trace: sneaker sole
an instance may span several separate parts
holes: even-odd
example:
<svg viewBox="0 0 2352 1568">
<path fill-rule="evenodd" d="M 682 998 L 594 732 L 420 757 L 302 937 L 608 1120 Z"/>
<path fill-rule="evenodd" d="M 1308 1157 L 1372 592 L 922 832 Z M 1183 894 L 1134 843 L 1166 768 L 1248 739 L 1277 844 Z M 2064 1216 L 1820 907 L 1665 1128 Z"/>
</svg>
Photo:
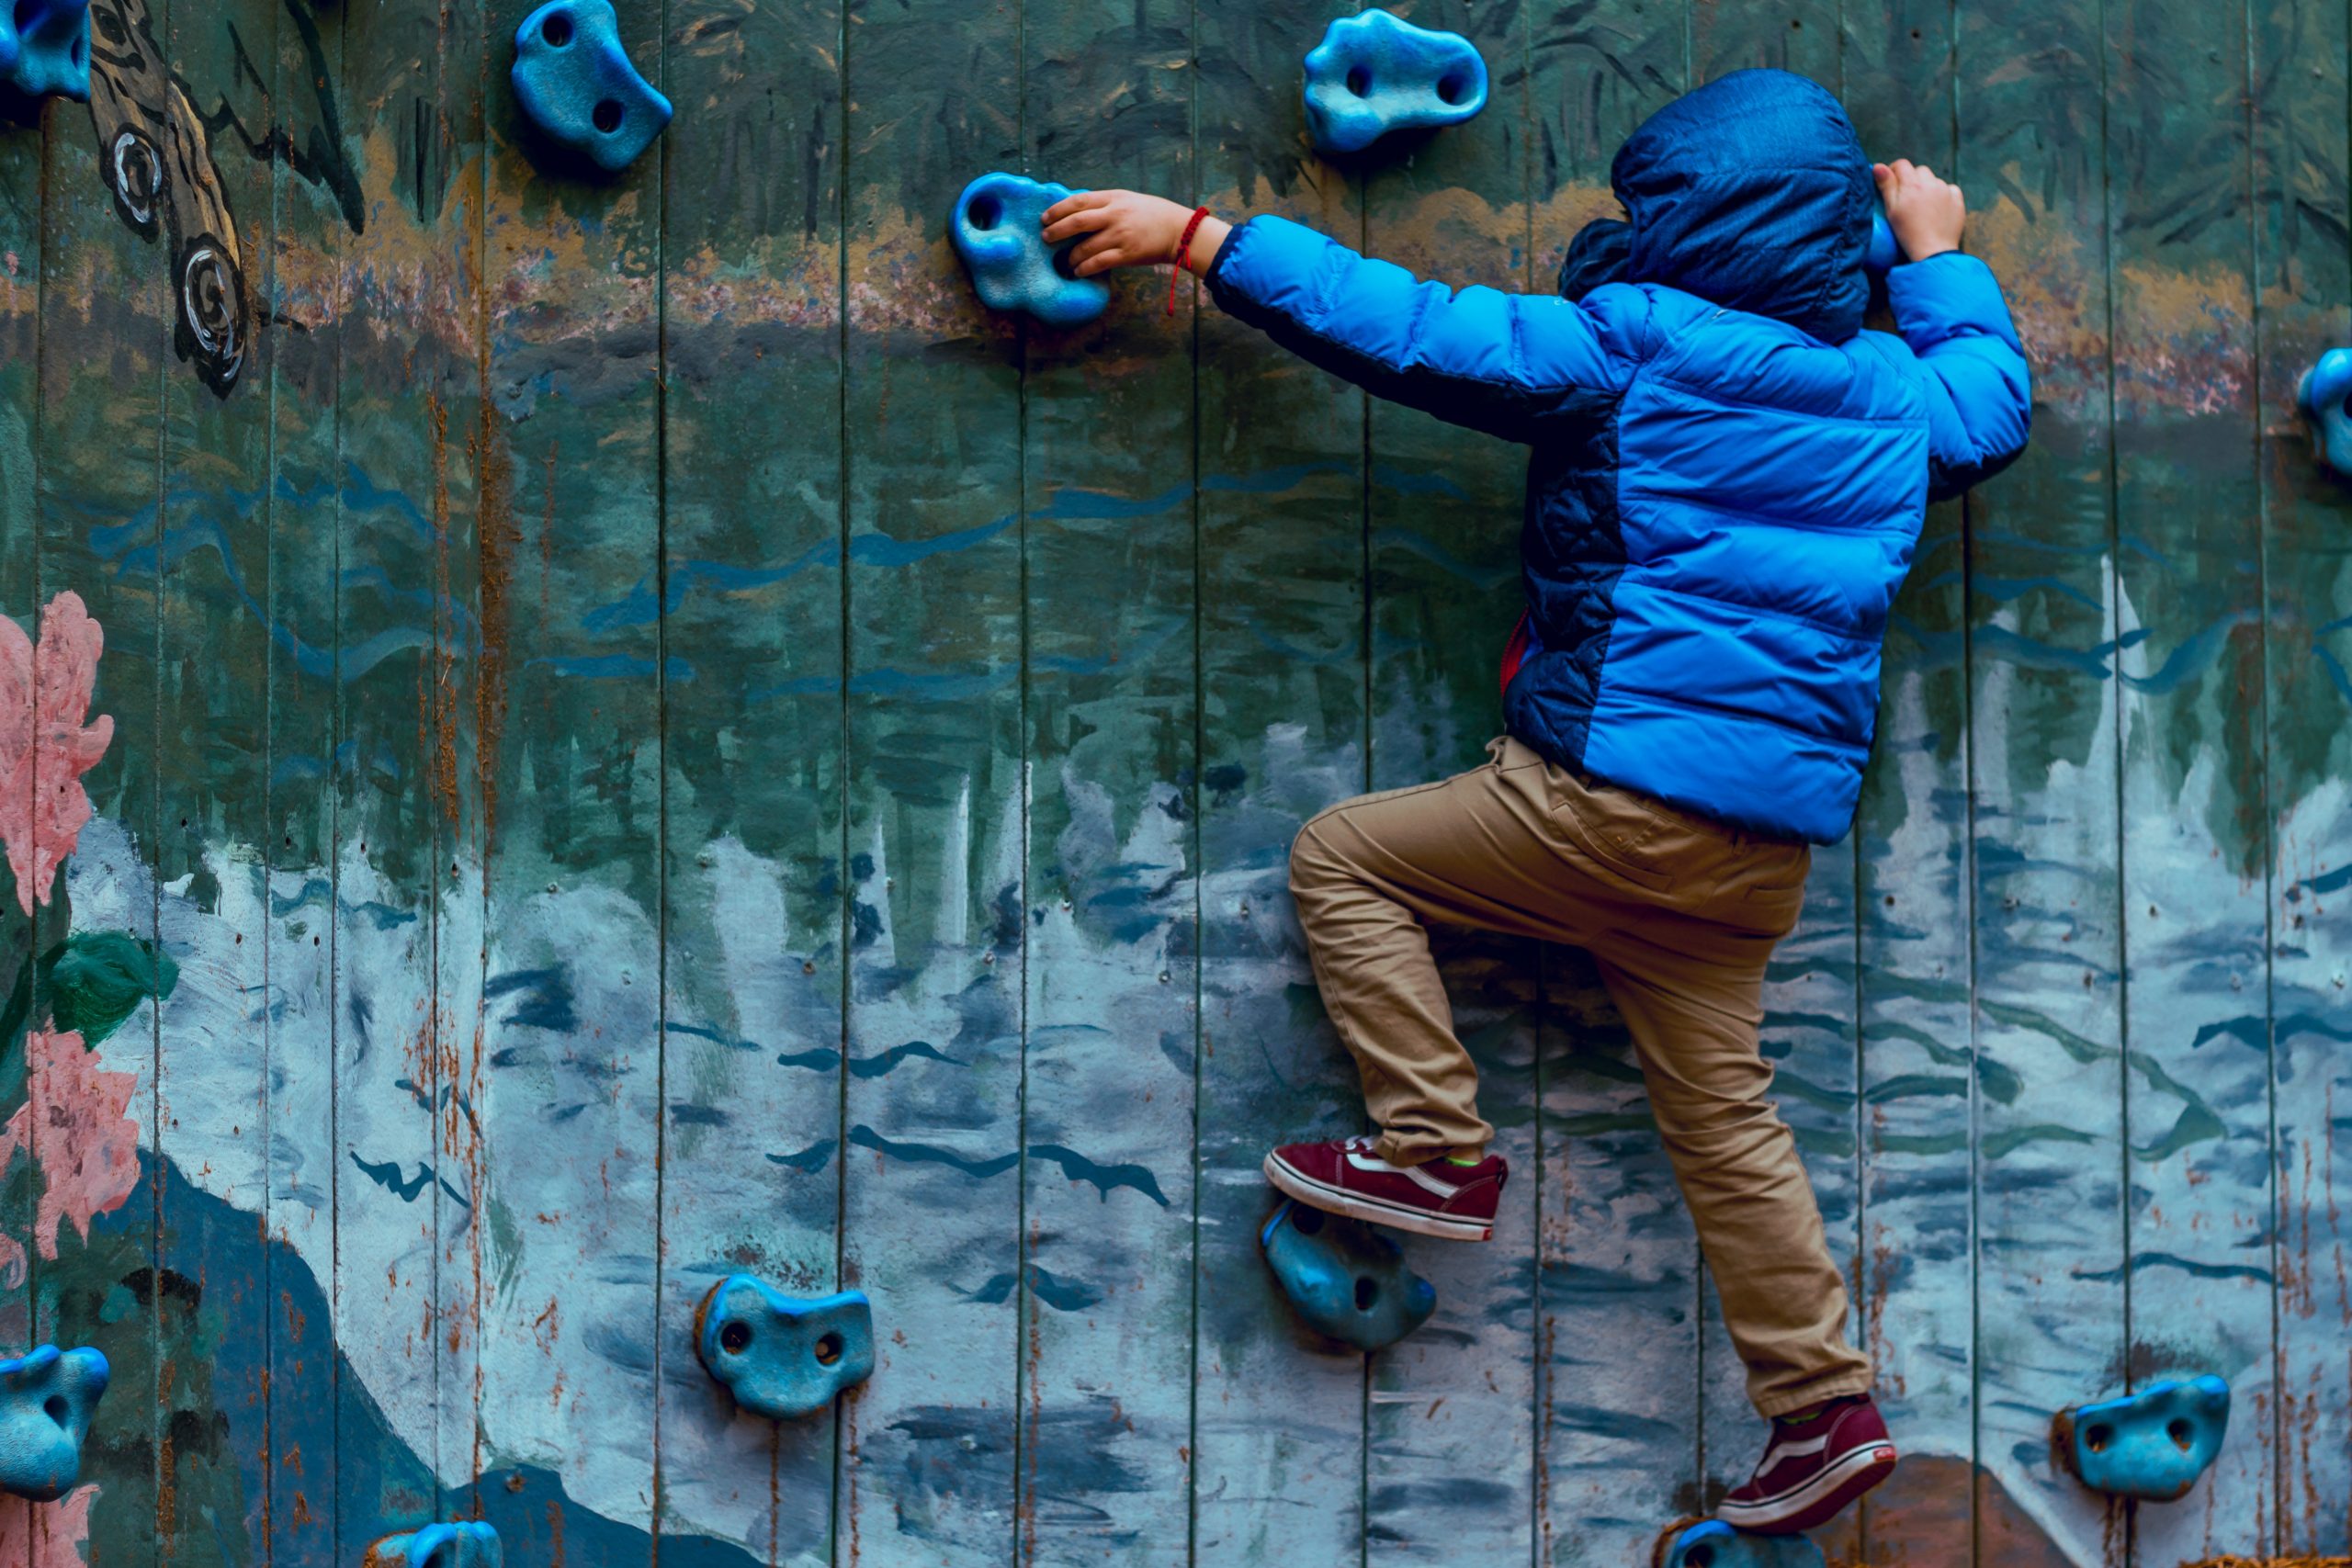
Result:
<svg viewBox="0 0 2352 1568">
<path fill-rule="evenodd" d="M 1455 1218 L 1393 1204 L 1318 1182 L 1271 1153 L 1263 1161 L 1263 1172 L 1271 1183 L 1288 1197 L 1317 1209 L 1415 1234 L 1440 1239 L 1478 1243 L 1492 1238 L 1492 1222 Z"/>
<path fill-rule="evenodd" d="M 1846 1452 L 1806 1483 L 1782 1495 L 1746 1506 L 1726 1501 L 1717 1506 L 1715 1517 L 1736 1529 L 1760 1534 L 1794 1534 L 1814 1529 L 1833 1519 L 1857 1498 L 1882 1483 L 1896 1468 L 1898 1455 L 1891 1443 L 1874 1442 Z"/>
</svg>

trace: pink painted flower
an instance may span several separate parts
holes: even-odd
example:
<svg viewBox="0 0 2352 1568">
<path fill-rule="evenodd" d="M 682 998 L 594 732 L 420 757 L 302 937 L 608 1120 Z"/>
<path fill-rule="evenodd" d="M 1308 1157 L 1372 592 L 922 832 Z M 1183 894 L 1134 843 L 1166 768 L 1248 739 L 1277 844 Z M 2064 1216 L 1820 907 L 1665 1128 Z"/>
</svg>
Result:
<svg viewBox="0 0 2352 1568">
<path fill-rule="evenodd" d="M 119 1207 L 136 1188 L 138 1170 L 138 1124 L 127 1113 L 139 1075 L 102 1071 L 78 1033 L 29 1030 L 25 1038 L 28 1097 L 0 1132 L 0 1171 L 19 1149 L 29 1150 L 41 1183 L 33 1233 L 42 1258 L 55 1259 L 60 1225 L 69 1220 L 86 1241 L 92 1218 Z M 23 1269 L 20 1247 L 13 1258 L 0 1255 L 0 1269 Z"/>
<path fill-rule="evenodd" d="M 13 619 L 0 615 L 0 831 L 25 912 L 48 902 L 56 870 L 73 851 L 93 808 L 80 778 L 102 758 L 112 735 L 112 718 L 103 714 L 85 724 L 104 642 L 102 630 L 75 593 L 62 591 L 42 612 L 38 649 Z"/>
<path fill-rule="evenodd" d="M 14 1497 L 0 1497 L 0 1562 L 33 1568 L 85 1568 L 89 1509 L 98 1492 L 96 1485 L 84 1485 L 51 1503 L 35 1503 Z"/>
</svg>

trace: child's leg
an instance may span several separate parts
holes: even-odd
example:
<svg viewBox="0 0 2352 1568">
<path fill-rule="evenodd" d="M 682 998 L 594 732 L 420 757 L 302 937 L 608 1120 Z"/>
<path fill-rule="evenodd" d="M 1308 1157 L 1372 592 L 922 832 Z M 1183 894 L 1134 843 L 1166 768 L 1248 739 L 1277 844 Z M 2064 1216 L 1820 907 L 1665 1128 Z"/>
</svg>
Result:
<svg viewBox="0 0 2352 1568">
<path fill-rule="evenodd" d="M 1789 1129 L 1768 1097 L 1772 1073 L 1758 1049 L 1763 965 L 1779 936 L 1708 920 L 1704 908 L 1688 914 L 1659 910 L 1650 921 L 1603 941 L 1602 975 L 1635 1041 L 1653 1111 L 1718 1289 L 1725 1326 L 1747 1368 L 1747 1394 L 1761 1415 L 1778 1416 L 1871 1387 L 1871 1364 L 1847 1342 L 1848 1285 L 1830 1257 L 1817 1204 Z M 1727 918 L 1777 924 L 1752 898 L 1733 888 Z M 1796 892 L 1784 898 L 1792 922 Z"/>
<path fill-rule="evenodd" d="M 1451 1010 L 1422 922 L 1428 919 L 1574 943 L 1585 942 L 1586 879 L 1566 865 L 1542 759 L 1520 745 L 1497 741 L 1486 766 L 1439 783 L 1350 800 L 1320 815 L 1304 827 L 1293 849 L 1291 884 L 1325 1006 L 1359 1066 L 1369 1112 L 1383 1132 L 1374 1150 L 1383 1159 L 1406 1167 L 1450 1154 L 1465 1160 L 1480 1155 L 1493 1132 L 1476 1111 L 1477 1070 L 1452 1030 Z"/>
</svg>

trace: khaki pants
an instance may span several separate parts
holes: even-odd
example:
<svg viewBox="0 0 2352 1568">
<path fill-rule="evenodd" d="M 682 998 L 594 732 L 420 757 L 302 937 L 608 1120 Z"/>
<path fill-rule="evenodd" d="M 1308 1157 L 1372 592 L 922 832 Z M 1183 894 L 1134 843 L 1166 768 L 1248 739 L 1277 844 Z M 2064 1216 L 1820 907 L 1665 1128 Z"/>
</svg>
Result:
<svg viewBox="0 0 2352 1568">
<path fill-rule="evenodd" d="M 1848 1295 L 1792 1134 L 1767 1096 L 1772 1073 L 1758 1053 L 1761 987 L 1769 956 L 1798 918 L 1809 855 L 1803 844 L 1758 840 L 1632 792 L 1585 780 L 1507 737 L 1489 745 L 1489 764 L 1442 782 L 1349 800 L 1309 821 L 1293 847 L 1291 884 L 1325 1004 L 1358 1065 L 1381 1156 L 1397 1165 L 1482 1153 L 1493 1131 L 1476 1111 L 1476 1068 L 1457 1038 L 1423 922 L 1446 921 L 1589 949 L 1634 1040 L 1655 1118 L 1716 1282 L 1726 1326 L 1747 1366 L 1749 1398 L 1768 1416 L 1870 1388 L 1871 1363 L 1845 1342 Z"/>
</svg>

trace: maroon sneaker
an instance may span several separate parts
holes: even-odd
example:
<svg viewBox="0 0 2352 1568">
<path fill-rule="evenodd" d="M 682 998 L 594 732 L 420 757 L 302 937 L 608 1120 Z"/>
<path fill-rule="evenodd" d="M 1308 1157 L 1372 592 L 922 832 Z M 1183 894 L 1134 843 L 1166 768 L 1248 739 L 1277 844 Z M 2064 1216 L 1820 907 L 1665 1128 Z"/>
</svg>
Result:
<svg viewBox="0 0 2352 1568">
<path fill-rule="evenodd" d="M 1462 1241 L 1489 1240 L 1508 1167 L 1499 1156 L 1488 1155 L 1475 1165 L 1459 1166 L 1442 1159 L 1417 1167 L 1396 1167 L 1375 1156 L 1369 1137 L 1283 1145 L 1268 1156 L 1262 1168 L 1273 1186 L 1296 1201 L 1322 1210 L 1420 1235 Z"/>
<path fill-rule="evenodd" d="M 1792 1534 L 1822 1526 L 1892 1473 L 1899 1457 L 1871 1399 L 1867 1394 L 1832 1401 L 1821 1413 L 1802 1423 L 1775 1418 L 1765 1453 L 1749 1481 L 1728 1494 L 1717 1506 L 1716 1517 L 1738 1529 L 1763 1534 Z"/>
</svg>

